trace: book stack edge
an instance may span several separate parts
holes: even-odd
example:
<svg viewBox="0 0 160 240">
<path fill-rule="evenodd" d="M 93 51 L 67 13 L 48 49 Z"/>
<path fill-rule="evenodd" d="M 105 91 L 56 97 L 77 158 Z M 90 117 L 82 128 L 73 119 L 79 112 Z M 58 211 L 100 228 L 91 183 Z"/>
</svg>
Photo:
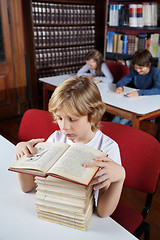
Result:
<svg viewBox="0 0 160 240">
<path fill-rule="evenodd" d="M 35 181 L 37 185 L 37 191 L 35 197 L 35 201 L 37 214 L 40 219 L 46 220 L 60 224 L 70 227 L 82 230 L 86 230 L 87 228 L 93 212 L 93 195 L 92 186 L 88 186 L 88 187 L 70 182 L 60 179 L 49 176 L 47 178 L 35 177 Z"/>
</svg>

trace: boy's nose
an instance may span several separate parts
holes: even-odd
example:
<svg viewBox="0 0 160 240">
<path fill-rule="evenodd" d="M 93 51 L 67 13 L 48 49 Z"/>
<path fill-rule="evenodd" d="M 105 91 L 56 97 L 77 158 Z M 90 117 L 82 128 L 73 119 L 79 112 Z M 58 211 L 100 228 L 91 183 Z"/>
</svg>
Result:
<svg viewBox="0 0 160 240">
<path fill-rule="evenodd" d="M 62 124 L 62 129 L 65 130 L 69 129 L 70 127 L 70 125 L 68 121 L 66 120 L 64 120 Z"/>
</svg>

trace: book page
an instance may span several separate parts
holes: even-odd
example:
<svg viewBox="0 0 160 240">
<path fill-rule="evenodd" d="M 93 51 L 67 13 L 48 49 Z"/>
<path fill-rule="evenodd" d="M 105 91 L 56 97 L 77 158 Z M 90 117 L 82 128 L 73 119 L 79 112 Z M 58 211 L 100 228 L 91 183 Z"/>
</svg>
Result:
<svg viewBox="0 0 160 240">
<path fill-rule="evenodd" d="M 88 185 L 91 179 L 98 169 L 97 167 L 95 168 L 84 168 L 84 164 L 95 160 L 96 157 L 103 155 L 105 155 L 104 153 L 91 147 L 81 144 L 75 143 L 67 150 L 59 160 L 48 172 L 48 173 L 52 173 L 66 178 L 80 183 L 83 184 Z"/>
<path fill-rule="evenodd" d="M 87 186 L 74 184 L 73 182 L 65 181 L 64 179 L 54 178 L 51 176 L 47 176 L 46 178 L 38 177 L 35 178 L 35 182 L 39 185 L 40 184 L 44 186 L 44 188 L 46 187 L 50 187 L 51 191 L 54 187 L 61 189 L 60 191 L 63 192 L 63 190 L 66 194 L 68 190 L 71 190 L 71 193 L 73 193 L 77 195 L 79 194 L 77 193 L 84 193 L 84 196 L 86 196 L 89 187 Z"/>
<path fill-rule="evenodd" d="M 68 144 L 62 143 L 49 143 L 46 142 L 42 143 L 38 143 L 35 148 L 35 154 L 34 154 L 29 157 L 23 156 L 19 161 L 18 159 L 15 163 L 14 162 L 10 168 L 11 169 L 30 169 L 37 170 L 45 172 L 49 169 L 66 150 L 69 146 Z"/>
<path fill-rule="evenodd" d="M 57 195 L 51 192 L 42 191 L 38 190 L 35 196 L 35 199 L 43 199 L 44 203 L 46 201 L 58 203 L 70 206 L 76 207 L 85 208 L 86 204 L 88 204 L 88 203 L 90 199 L 91 197 L 92 199 L 92 194 L 87 197 L 89 198 L 83 199 L 79 198 L 75 198 L 65 195 L 57 194 Z"/>
</svg>

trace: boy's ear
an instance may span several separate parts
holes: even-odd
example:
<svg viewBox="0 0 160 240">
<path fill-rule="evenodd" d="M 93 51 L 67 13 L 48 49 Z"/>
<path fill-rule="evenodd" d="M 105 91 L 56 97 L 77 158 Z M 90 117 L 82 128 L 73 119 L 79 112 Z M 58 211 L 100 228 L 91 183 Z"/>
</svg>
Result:
<svg viewBox="0 0 160 240">
<path fill-rule="evenodd" d="M 148 67 L 150 68 L 151 67 L 151 63 L 149 63 Z"/>
</svg>

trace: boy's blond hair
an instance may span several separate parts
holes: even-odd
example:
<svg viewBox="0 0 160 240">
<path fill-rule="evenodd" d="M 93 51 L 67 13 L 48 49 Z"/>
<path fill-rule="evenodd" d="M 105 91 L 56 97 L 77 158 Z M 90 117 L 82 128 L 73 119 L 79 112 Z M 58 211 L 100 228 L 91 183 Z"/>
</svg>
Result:
<svg viewBox="0 0 160 240">
<path fill-rule="evenodd" d="M 48 108 L 50 113 L 51 113 L 55 120 L 56 120 L 55 114 L 58 108 L 59 108 L 63 107 L 69 116 L 74 117 L 88 116 L 88 120 L 91 124 L 91 127 L 92 131 L 96 131 L 100 126 L 100 122 L 106 108 L 105 104 L 102 101 L 100 93 L 97 86 L 92 79 L 87 78 L 89 77 L 83 76 L 75 76 L 71 78 L 66 80 L 57 87 L 53 93 L 50 99 Z"/>
</svg>

